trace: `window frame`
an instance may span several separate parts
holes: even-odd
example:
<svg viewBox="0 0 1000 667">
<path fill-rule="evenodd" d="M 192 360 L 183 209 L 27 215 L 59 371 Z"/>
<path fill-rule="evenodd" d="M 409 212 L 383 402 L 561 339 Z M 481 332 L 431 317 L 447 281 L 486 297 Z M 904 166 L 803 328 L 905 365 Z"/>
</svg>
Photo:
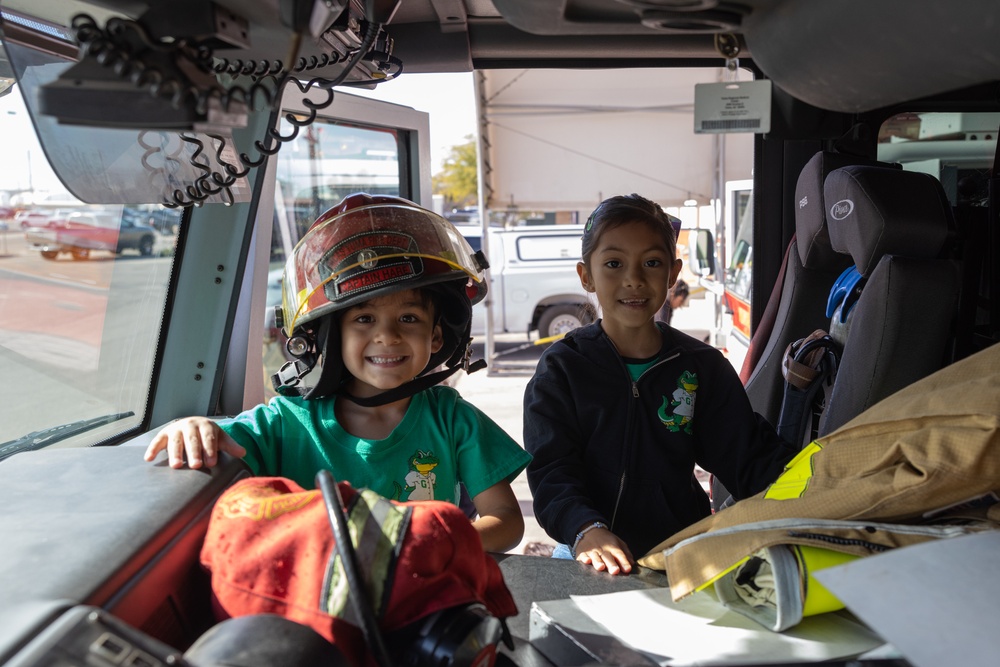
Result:
<svg viewBox="0 0 1000 667">
<path fill-rule="evenodd" d="M 255 189 L 260 191 L 260 203 L 257 208 L 246 269 L 243 274 L 231 332 L 218 408 L 219 414 L 235 414 L 263 402 L 265 397 L 262 356 L 267 289 L 276 184 L 277 160 L 269 159 L 262 174 L 262 181 Z M 364 128 L 397 131 L 399 140 L 400 196 L 429 207 L 432 199 L 429 115 L 409 107 L 355 95 L 336 90 L 333 103 L 317 115 L 317 122 L 338 122 Z M 287 89 L 282 100 L 282 113 L 309 114 L 304 99 L 316 99 L 316 95 L 306 95 L 293 86 Z M 271 127 L 278 127 L 279 117 L 276 113 L 271 120 Z"/>
</svg>

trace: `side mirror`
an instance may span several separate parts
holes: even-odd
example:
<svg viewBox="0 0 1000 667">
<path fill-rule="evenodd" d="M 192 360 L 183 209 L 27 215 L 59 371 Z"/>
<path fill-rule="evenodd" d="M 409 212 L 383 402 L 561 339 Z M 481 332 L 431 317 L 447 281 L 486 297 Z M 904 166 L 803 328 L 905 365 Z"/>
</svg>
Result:
<svg viewBox="0 0 1000 667">
<path fill-rule="evenodd" d="M 16 82 L 13 69 L 7 58 L 2 46 L 0 46 L 0 97 L 3 97 L 11 93 Z"/>
<path fill-rule="evenodd" d="M 714 236 L 710 230 L 704 229 L 691 230 L 690 234 L 688 266 L 693 273 L 701 277 L 709 276 L 716 273 L 715 260 Z"/>
</svg>

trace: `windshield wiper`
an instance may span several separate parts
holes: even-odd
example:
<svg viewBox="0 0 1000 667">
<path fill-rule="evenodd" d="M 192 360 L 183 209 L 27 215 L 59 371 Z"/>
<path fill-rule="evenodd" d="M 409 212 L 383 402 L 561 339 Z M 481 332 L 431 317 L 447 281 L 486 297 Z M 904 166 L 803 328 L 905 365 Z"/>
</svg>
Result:
<svg viewBox="0 0 1000 667">
<path fill-rule="evenodd" d="M 101 416 L 77 421 L 32 432 L 14 440 L 0 444 L 0 461 L 18 452 L 37 450 L 54 443 L 82 433 L 102 425 L 109 424 L 134 415 L 133 411 L 129 411 Z"/>
</svg>

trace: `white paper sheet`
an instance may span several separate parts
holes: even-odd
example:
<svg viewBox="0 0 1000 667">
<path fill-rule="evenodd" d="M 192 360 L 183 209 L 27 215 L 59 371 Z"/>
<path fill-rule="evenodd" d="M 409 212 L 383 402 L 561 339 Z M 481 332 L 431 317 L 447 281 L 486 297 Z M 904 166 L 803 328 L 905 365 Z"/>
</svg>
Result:
<svg viewBox="0 0 1000 667">
<path fill-rule="evenodd" d="M 593 596 L 571 596 L 582 611 L 616 637 L 664 666 L 703 665 L 748 662 L 822 660 L 854 656 L 884 644 L 881 639 L 861 624 L 839 614 L 826 614 L 806 619 L 796 627 L 783 633 L 775 633 L 736 613 L 727 610 L 709 593 L 696 593 L 677 603 L 672 602 L 669 589 L 640 590 Z"/>
<path fill-rule="evenodd" d="M 817 578 L 858 616 L 895 645 L 908 661 L 917 667 L 938 667 L 942 665 L 961 665 L 965 667 L 994 667 L 1000 660 L 1000 634 L 997 629 L 997 611 L 1000 598 L 1000 569 L 996 566 L 1000 547 L 1000 531 L 992 531 L 897 549 L 816 573 Z"/>
</svg>

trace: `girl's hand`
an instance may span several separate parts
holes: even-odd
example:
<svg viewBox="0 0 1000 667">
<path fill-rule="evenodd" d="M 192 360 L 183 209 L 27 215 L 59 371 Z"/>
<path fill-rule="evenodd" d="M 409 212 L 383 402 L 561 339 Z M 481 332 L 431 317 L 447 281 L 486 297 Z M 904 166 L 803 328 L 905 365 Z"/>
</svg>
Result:
<svg viewBox="0 0 1000 667">
<path fill-rule="evenodd" d="M 224 451 L 239 458 L 246 456 L 246 450 L 235 442 L 213 421 L 204 417 L 189 417 L 169 424 L 158 432 L 148 447 L 144 455 L 144 460 L 153 461 L 159 452 L 166 449 L 170 468 L 182 468 L 186 459 L 190 468 L 213 467 L 218 463 L 218 451 Z"/>
<path fill-rule="evenodd" d="M 597 570 L 601 571 L 605 570 L 612 575 L 629 574 L 635 562 L 628 548 L 622 540 L 609 530 L 602 528 L 594 528 L 586 533 L 577 546 L 576 560 L 582 563 L 591 565 Z"/>
</svg>

